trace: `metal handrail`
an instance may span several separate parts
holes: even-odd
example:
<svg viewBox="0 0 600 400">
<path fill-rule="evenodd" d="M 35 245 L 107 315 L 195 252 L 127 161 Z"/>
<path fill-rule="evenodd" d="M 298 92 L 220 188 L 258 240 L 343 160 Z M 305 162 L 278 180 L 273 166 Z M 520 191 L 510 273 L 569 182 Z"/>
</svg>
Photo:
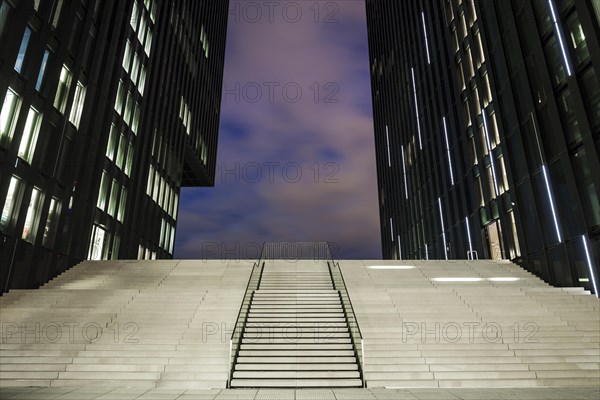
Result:
<svg viewBox="0 0 600 400">
<path fill-rule="evenodd" d="M 254 263 L 242 302 L 230 339 L 229 350 L 229 371 L 227 383 L 227 388 L 231 387 L 231 381 L 233 378 L 233 367 L 235 366 L 239 353 L 243 332 L 247 319 L 250 306 L 254 293 L 260 285 L 264 268 L 263 252 L 264 248 L 264 243 L 259 260 L 255 263 Z M 240 331 L 239 335 L 236 337 L 238 330 Z M 236 342 L 234 350 L 234 341 Z M 255 284 L 252 286 L 253 280 Z"/>
<path fill-rule="evenodd" d="M 344 311 L 346 322 L 348 323 L 349 331 L 358 365 L 360 376 L 363 383 L 363 387 L 367 387 L 367 383 L 364 374 L 365 357 L 364 356 L 364 340 L 352 303 L 351 299 L 348 292 L 344 277 L 339 264 L 334 261 L 328 247 L 328 258 L 327 263 L 334 287 L 340 294 L 340 297 Z M 334 276 L 333 268 L 337 268 L 338 275 L 341 280 L 341 284 L 338 285 Z M 351 315 L 354 323 L 353 327 L 350 323 L 348 315 Z M 360 355 L 358 352 L 358 342 L 360 342 Z M 354 328 L 356 328 L 358 337 L 355 336 Z"/>
</svg>

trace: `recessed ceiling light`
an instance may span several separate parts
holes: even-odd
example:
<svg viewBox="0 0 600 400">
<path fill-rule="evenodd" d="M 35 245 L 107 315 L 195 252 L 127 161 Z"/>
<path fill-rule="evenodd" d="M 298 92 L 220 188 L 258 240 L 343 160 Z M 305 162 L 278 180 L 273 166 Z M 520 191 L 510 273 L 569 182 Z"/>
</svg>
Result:
<svg viewBox="0 0 600 400">
<path fill-rule="evenodd" d="M 488 278 L 489 281 L 500 282 L 512 282 L 520 280 L 520 278 L 514 277 L 495 277 L 491 278 Z"/>
<path fill-rule="evenodd" d="M 442 282 L 476 282 L 484 280 L 482 278 L 468 277 L 443 277 L 441 278 L 432 278 L 433 281 Z"/>
<path fill-rule="evenodd" d="M 368 266 L 367 268 L 371 269 L 390 270 L 398 269 L 401 270 L 413 269 L 417 267 L 413 266 L 399 265 L 376 265 L 374 266 Z"/>
</svg>

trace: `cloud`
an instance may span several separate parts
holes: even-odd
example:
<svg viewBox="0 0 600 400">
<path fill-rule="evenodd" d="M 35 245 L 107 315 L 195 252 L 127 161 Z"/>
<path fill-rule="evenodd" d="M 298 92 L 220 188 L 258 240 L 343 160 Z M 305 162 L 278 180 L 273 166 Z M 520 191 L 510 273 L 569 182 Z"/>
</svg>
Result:
<svg viewBox="0 0 600 400">
<path fill-rule="evenodd" d="M 237 23 L 234 14 L 230 15 L 224 82 L 227 89 L 222 106 L 216 186 L 212 188 L 186 188 L 182 190 L 175 254 L 175 258 L 201 258 L 209 253 L 215 255 L 215 246 L 229 258 L 264 241 L 334 241 L 339 248 L 338 258 L 381 259 L 379 220 L 365 10 L 364 1 L 335 2 L 339 9 L 331 8 L 332 2 L 320 2 L 319 15 L 315 14 L 313 2 L 281 2 L 281 11 L 289 3 L 302 9 L 302 18 L 296 23 L 289 22 L 277 8 L 270 21 L 266 9 L 258 22 L 252 24 L 242 10 Z M 326 16 L 339 22 L 324 23 Z M 231 9 L 235 9 L 235 3 L 249 3 L 232 1 Z"/>
</svg>

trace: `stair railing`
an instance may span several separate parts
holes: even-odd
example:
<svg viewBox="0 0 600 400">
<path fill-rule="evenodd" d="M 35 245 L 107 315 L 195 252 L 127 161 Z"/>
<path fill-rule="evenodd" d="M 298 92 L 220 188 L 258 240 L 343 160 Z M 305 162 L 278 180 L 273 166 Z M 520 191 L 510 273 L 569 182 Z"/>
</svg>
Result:
<svg viewBox="0 0 600 400">
<path fill-rule="evenodd" d="M 354 350 L 355 356 L 358 362 L 358 367 L 363 387 L 367 388 L 367 384 L 364 373 L 365 359 L 364 353 L 365 351 L 365 342 L 361 332 L 345 282 L 339 263 L 334 261 L 328 246 L 328 255 L 327 262 L 334 287 L 339 293 L 343 308 L 344 313 L 349 329 L 349 331 Z"/>
<path fill-rule="evenodd" d="M 242 339 L 254 293 L 260 285 L 265 262 L 263 258 L 264 244 L 258 261 L 254 263 L 241 306 L 234 326 L 229 345 L 229 364 L 227 386 L 229 389 L 231 386 L 231 382 L 233 378 L 234 370 L 242 343 Z"/>
</svg>

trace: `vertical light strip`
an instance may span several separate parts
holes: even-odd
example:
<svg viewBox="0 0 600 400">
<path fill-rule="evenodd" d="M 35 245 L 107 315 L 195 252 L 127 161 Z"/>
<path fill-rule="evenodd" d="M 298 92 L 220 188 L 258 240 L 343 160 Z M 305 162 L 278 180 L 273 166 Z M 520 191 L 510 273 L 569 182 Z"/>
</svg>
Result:
<svg viewBox="0 0 600 400">
<path fill-rule="evenodd" d="M 394 236 L 393 221 L 391 217 L 390 219 L 390 227 L 391 237 L 391 241 L 394 242 Z"/>
<path fill-rule="evenodd" d="M 427 56 L 428 64 L 431 64 L 431 61 L 429 48 L 428 37 L 425 19 L 425 15 L 423 11 L 422 14 L 422 22 L 424 35 L 426 47 Z"/>
<path fill-rule="evenodd" d="M 449 167 L 451 182 L 452 186 L 454 186 L 455 182 L 454 183 L 453 168 L 451 154 L 449 144 L 448 132 L 447 127 L 446 117 L 444 117 L 443 120 L 445 136 L 447 151 L 447 152 Z"/>
<path fill-rule="evenodd" d="M 448 260 L 447 247 L 446 237 L 445 232 L 444 220 L 442 207 L 441 198 L 438 198 L 438 202 L 440 214 L 440 218 L 442 233 L 444 248 L 445 259 Z"/>
<path fill-rule="evenodd" d="M 499 190 L 498 187 L 496 174 L 495 167 L 494 155 L 493 155 L 491 143 L 489 134 L 487 118 L 486 110 L 482 108 L 482 115 L 483 119 L 487 145 L 488 149 L 488 154 L 490 158 L 493 180 L 495 191 L 496 198 L 499 194 Z"/>
<path fill-rule="evenodd" d="M 590 276 L 596 297 L 600 297 L 597 289 L 591 258 L 587 242 L 587 239 L 585 235 L 583 235 L 582 238 L 583 243 L 587 261 L 588 267 L 590 274 Z"/>
<path fill-rule="evenodd" d="M 399 259 L 402 260 L 402 249 L 400 236 L 398 234 L 397 238 L 398 244 L 399 255 Z"/>
<path fill-rule="evenodd" d="M 389 129 L 387 125 L 386 126 L 386 134 L 387 148 L 388 164 L 391 169 L 391 159 L 389 135 Z"/>
<path fill-rule="evenodd" d="M 405 196 L 408 201 L 409 196 L 408 195 L 407 172 L 406 168 L 405 155 L 404 146 L 402 144 L 402 156 L 403 168 L 404 178 Z"/>
<path fill-rule="evenodd" d="M 414 69 L 415 68 L 411 68 L 412 79 L 413 87 L 414 100 L 415 104 L 415 109 L 417 124 L 419 139 L 419 145 L 421 151 L 423 147 L 422 144 L 422 139 L 420 121 L 420 115 L 418 103 L 416 84 Z"/>
<path fill-rule="evenodd" d="M 570 63 L 567 54 L 566 48 L 563 40 L 563 36 L 562 31 L 559 25 L 557 16 L 555 11 L 554 0 L 548 0 L 553 22 L 556 32 L 560 46 L 568 76 L 571 76 L 572 74 Z"/>
<path fill-rule="evenodd" d="M 558 220 L 555 208 L 552 194 L 550 186 L 547 172 L 546 165 L 542 165 L 542 170 L 544 178 L 548 196 L 550 204 L 554 222 L 555 227 L 558 241 L 560 244 L 562 241 Z"/>
<path fill-rule="evenodd" d="M 428 246 L 429 245 L 425 244 L 426 260 L 429 260 L 429 257 Z"/>
<path fill-rule="evenodd" d="M 468 217 L 465 217 L 465 222 L 467 230 L 469 247 L 470 251 L 470 255 L 472 258 L 474 254 L 472 244 L 472 240 L 471 235 L 469 222 Z"/>
</svg>

